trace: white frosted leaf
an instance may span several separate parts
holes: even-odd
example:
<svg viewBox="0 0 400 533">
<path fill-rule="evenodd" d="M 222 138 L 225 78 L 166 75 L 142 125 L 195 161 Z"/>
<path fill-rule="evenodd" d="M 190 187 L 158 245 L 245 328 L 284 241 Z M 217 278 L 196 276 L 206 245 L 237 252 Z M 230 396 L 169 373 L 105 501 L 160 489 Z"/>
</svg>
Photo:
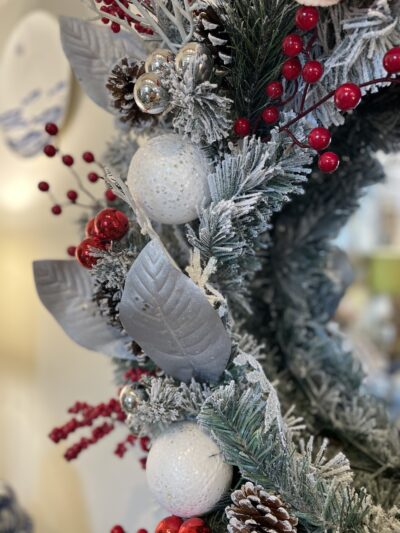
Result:
<svg viewBox="0 0 400 533">
<path fill-rule="evenodd" d="M 210 304 L 201 290 L 195 285 L 193 281 L 172 265 L 161 244 L 154 240 L 144 248 L 128 273 L 125 288 L 120 306 L 120 319 L 125 329 L 161 369 L 173 377 L 183 381 L 188 381 L 193 377 L 200 380 L 215 381 L 221 376 L 227 364 L 231 350 L 231 341 L 217 313 Z"/>
<path fill-rule="evenodd" d="M 37 291 L 43 304 L 61 326 L 70 338 L 80 345 L 90 350 L 100 352 L 116 358 L 135 358 L 128 350 L 128 346 L 132 339 L 107 323 L 106 319 L 100 315 L 96 303 L 92 301 L 93 295 L 93 288 L 89 273 L 75 261 L 48 260 L 34 262 L 33 267 Z"/>
<path fill-rule="evenodd" d="M 132 33 L 122 32 L 116 35 L 110 29 L 72 17 L 60 17 L 60 23 L 61 39 L 64 51 L 70 63 L 76 77 L 89 97 L 102 108 L 115 112 L 111 105 L 108 91 L 105 86 L 112 68 L 120 59 L 127 57 L 131 59 L 142 60 L 147 56 L 140 39 Z"/>
</svg>

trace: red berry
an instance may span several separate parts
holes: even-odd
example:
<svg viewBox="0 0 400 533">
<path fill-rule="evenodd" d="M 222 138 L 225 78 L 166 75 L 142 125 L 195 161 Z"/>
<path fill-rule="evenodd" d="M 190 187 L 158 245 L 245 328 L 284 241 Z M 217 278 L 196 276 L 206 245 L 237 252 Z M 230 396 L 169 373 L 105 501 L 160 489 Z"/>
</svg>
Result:
<svg viewBox="0 0 400 533">
<path fill-rule="evenodd" d="M 321 154 L 318 160 L 318 166 L 321 171 L 325 173 L 332 173 L 336 171 L 339 166 L 340 162 L 339 156 L 333 152 L 326 152 Z"/>
<path fill-rule="evenodd" d="M 303 40 L 298 34 L 288 34 L 284 39 L 282 45 L 282 50 L 285 55 L 290 57 L 294 57 L 300 54 L 303 50 L 304 45 Z"/>
<path fill-rule="evenodd" d="M 117 24 L 119 23 L 113 21 L 111 24 L 111 30 L 115 33 L 119 33 L 121 28 L 120 24 Z"/>
<path fill-rule="evenodd" d="M 105 192 L 105 197 L 108 201 L 112 202 L 116 200 L 117 199 L 117 195 L 110 189 L 107 189 Z"/>
<path fill-rule="evenodd" d="M 263 110 L 262 114 L 262 118 L 264 122 L 270 125 L 275 124 L 279 119 L 279 111 L 277 107 L 273 106 L 268 106 Z"/>
<path fill-rule="evenodd" d="M 57 135 L 59 130 L 58 129 L 57 125 L 53 123 L 47 123 L 45 126 L 45 130 L 48 134 L 53 136 Z"/>
<path fill-rule="evenodd" d="M 74 160 L 72 156 L 70 155 L 64 155 L 62 158 L 63 163 L 67 166 L 72 166 L 74 164 Z"/>
<path fill-rule="evenodd" d="M 50 145 L 46 145 L 43 150 L 44 154 L 48 157 L 54 157 L 57 151 L 55 147 L 54 146 L 49 144 Z"/>
<path fill-rule="evenodd" d="M 91 237 L 82 241 L 77 248 L 75 256 L 79 263 L 84 267 L 90 269 L 97 263 L 97 258 L 92 256 L 92 248 L 96 248 L 104 251 L 107 247 L 107 243 L 97 237 Z"/>
<path fill-rule="evenodd" d="M 244 137 L 250 134 L 251 129 L 251 125 L 250 120 L 244 117 L 237 118 L 234 124 L 234 131 L 236 135 L 240 137 Z"/>
<path fill-rule="evenodd" d="M 302 72 L 302 76 L 305 82 L 312 84 L 318 82 L 321 78 L 323 74 L 324 70 L 323 66 L 320 62 L 316 61 L 307 61 L 303 67 Z"/>
<path fill-rule="evenodd" d="M 295 20 L 297 28 L 304 31 L 309 31 L 313 29 L 317 26 L 319 18 L 319 13 L 317 8 L 312 6 L 305 6 L 297 8 L 296 13 Z"/>
<path fill-rule="evenodd" d="M 48 182 L 44 181 L 40 181 L 38 184 L 38 189 L 43 192 L 47 192 L 48 191 L 50 187 Z"/>
<path fill-rule="evenodd" d="M 274 99 L 278 99 L 282 96 L 283 92 L 283 86 L 281 82 L 277 81 L 274 81 L 269 83 L 266 87 L 266 93 L 269 98 Z"/>
<path fill-rule="evenodd" d="M 85 162 L 90 163 L 94 162 L 95 159 L 93 153 L 89 151 L 87 151 L 83 153 L 82 157 Z"/>
<path fill-rule="evenodd" d="M 95 218 L 94 223 L 94 228 L 97 235 L 101 238 L 108 240 L 120 240 L 127 232 L 129 228 L 129 221 L 126 215 L 122 212 L 113 208 L 106 208 L 99 213 Z"/>
<path fill-rule="evenodd" d="M 295 80 L 300 74 L 302 69 L 301 64 L 298 58 L 297 57 L 288 59 L 283 63 L 282 68 L 282 74 L 285 79 L 290 80 Z"/>
<path fill-rule="evenodd" d="M 331 135 L 329 131 L 325 128 L 321 127 L 316 128 L 312 129 L 308 137 L 310 147 L 318 151 L 326 149 L 330 145 L 331 139 Z"/>
<path fill-rule="evenodd" d="M 125 533 L 125 530 L 121 527 L 123 526 L 117 525 L 112 528 L 110 533 Z"/>
<path fill-rule="evenodd" d="M 179 533 L 211 533 L 211 529 L 207 526 L 203 520 L 199 518 L 193 518 L 186 520 L 181 527 L 179 531 Z"/>
<path fill-rule="evenodd" d="M 138 530 L 137 533 L 147 533 L 149 532 L 145 529 L 142 528 Z"/>
<path fill-rule="evenodd" d="M 71 190 L 67 192 L 67 198 L 73 203 L 75 203 L 78 197 L 78 193 L 74 190 Z"/>
<path fill-rule="evenodd" d="M 67 249 L 67 254 L 72 257 L 75 257 L 76 250 L 76 246 L 69 246 Z"/>
<path fill-rule="evenodd" d="M 400 46 L 391 49 L 386 53 L 383 59 L 383 65 L 386 71 L 390 74 L 399 73 L 400 71 Z"/>
<path fill-rule="evenodd" d="M 157 526 L 155 530 L 155 533 L 178 533 L 183 523 L 182 519 L 176 516 L 170 516 L 168 517 L 163 519 Z"/>
<path fill-rule="evenodd" d="M 94 172 L 90 172 L 87 177 L 90 182 L 94 183 L 98 181 L 100 177 L 99 176 L 98 174 Z"/>
<path fill-rule="evenodd" d="M 336 89 L 334 97 L 334 101 L 337 108 L 343 111 L 347 111 L 355 109 L 360 102 L 362 97 L 361 92 L 359 86 L 353 83 L 345 83 Z"/>
<path fill-rule="evenodd" d="M 94 223 L 95 219 L 93 218 L 91 218 L 87 223 L 85 228 L 85 232 L 86 238 L 90 237 L 97 236 L 97 235 Z"/>
<path fill-rule="evenodd" d="M 56 204 L 52 206 L 51 211 L 54 215 L 60 215 L 62 212 L 62 207 L 58 204 Z"/>
</svg>

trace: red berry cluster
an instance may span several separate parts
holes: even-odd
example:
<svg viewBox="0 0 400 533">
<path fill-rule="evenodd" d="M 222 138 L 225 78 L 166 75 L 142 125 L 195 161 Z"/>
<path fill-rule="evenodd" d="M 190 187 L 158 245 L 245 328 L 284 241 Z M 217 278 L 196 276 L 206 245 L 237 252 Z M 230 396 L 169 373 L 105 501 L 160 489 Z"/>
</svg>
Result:
<svg viewBox="0 0 400 533">
<path fill-rule="evenodd" d="M 116 525 L 111 529 L 110 533 L 126 533 L 125 529 L 121 526 L 120 525 Z M 145 529 L 141 528 L 142 529 L 137 530 L 137 533 L 147 533 L 149 532 Z"/>
<path fill-rule="evenodd" d="M 75 256 L 80 264 L 86 268 L 91 269 L 97 263 L 97 259 L 93 254 L 92 249 L 105 250 L 109 247 L 110 241 L 114 241 L 122 239 L 129 229 L 129 221 L 126 215 L 122 212 L 113 208 L 106 208 L 99 213 L 96 217 L 89 220 L 86 226 L 86 237 L 78 246 L 75 251 Z"/>
<path fill-rule="evenodd" d="M 160 521 L 156 528 L 155 533 L 211 533 L 211 529 L 207 526 L 204 520 L 200 518 L 191 518 L 185 521 L 179 517 L 175 516 L 170 516 Z"/>
<path fill-rule="evenodd" d="M 140 447 L 144 452 L 148 453 L 150 449 L 149 447 L 150 441 L 149 437 L 143 437 L 139 438 L 132 434 L 129 434 L 124 440 L 118 443 L 113 453 L 120 458 L 123 458 L 127 452 L 129 446 L 133 447 L 139 439 Z M 147 461 L 147 457 L 140 459 L 143 469 L 145 465 L 144 459 Z"/>
<path fill-rule="evenodd" d="M 154 33 L 150 28 L 142 24 L 138 19 L 141 15 L 135 15 L 129 11 L 129 0 L 120 0 L 120 4 L 124 5 L 124 9 L 114 0 L 96 0 L 96 3 L 101 4 L 99 11 L 104 15 L 101 19 L 102 22 L 107 25 L 110 23 L 111 30 L 115 33 L 119 33 L 121 29 L 121 24 L 125 23 L 135 28 L 138 33 L 150 35 Z M 119 22 L 114 19 L 119 19 Z"/>
</svg>

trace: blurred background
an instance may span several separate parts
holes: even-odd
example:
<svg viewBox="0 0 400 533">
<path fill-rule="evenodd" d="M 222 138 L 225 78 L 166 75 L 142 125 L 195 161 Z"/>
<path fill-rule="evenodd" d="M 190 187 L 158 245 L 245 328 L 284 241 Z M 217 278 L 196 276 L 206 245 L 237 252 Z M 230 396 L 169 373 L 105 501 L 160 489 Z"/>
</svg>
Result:
<svg viewBox="0 0 400 533">
<path fill-rule="evenodd" d="M 51 216 L 49 199 L 37 190 L 38 180 L 48 181 L 55 196 L 61 199 L 71 187 L 71 174 L 57 161 L 43 156 L 23 157 L 22 153 L 27 147 L 19 142 L 20 129 L 15 128 L 15 115 L 6 113 L 21 95 L 30 76 L 23 69 L 15 75 L 10 48 L 11 41 L 17 54 L 21 51 L 13 40 L 17 26 L 29 12 L 40 9 L 57 16 L 61 14 L 81 17 L 87 15 L 79 0 L 0 0 L 0 110 L 3 133 L 0 142 L 0 416 L 0 478 L 12 484 L 21 503 L 33 518 L 38 533 L 107 533 L 117 522 L 132 532 L 141 527 L 152 529 L 162 515 L 153 505 L 138 460 L 140 454 L 132 450 L 121 461 L 113 453 L 119 435 L 113 434 L 71 463 L 64 461 L 62 447 L 57 447 L 46 437 L 51 429 L 67 420 L 66 409 L 78 400 L 96 404 L 115 396 L 111 365 L 105 356 L 83 350 L 70 341 L 41 305 L 34 289 L 31 264 L 34 259 L 66 258 L 66 248 L 77 243 L 78 235 L 75 222 L 79 214 L 77 209 L 68 209 L 59 217 Z M 394 417 L 399 413 L 400 399 L 400 156 L 380 157 L 387 170 L 387 183 L 372 189 L 363 201 L 360 211 L 340 236 L 337 243 L 348 251 L 355 269 L 356 280 L 340 306 L 337 319 L 348 333 L 370 375 L 366 386 L 388 402 Z M 64 75 L 67 84 L 64 100 L 65 120 L 57 141 L 63 152 L 78 156 L 87 149 L 100 156 L 113 132 L 112 118 L 85 97 L 66 69 Z M 31 63 L 39 81 L 47 75 L 42 68 L 56 52 L 53 42 L 46 37 L 40 63 Z M 20 33 L 19 39 L 33 40 L 30 29 Z M 88 169 L 82 161 L 76 167 L 84 176 Z M 101 183 L 92 186 L 102 195 Z"/>
</svg>

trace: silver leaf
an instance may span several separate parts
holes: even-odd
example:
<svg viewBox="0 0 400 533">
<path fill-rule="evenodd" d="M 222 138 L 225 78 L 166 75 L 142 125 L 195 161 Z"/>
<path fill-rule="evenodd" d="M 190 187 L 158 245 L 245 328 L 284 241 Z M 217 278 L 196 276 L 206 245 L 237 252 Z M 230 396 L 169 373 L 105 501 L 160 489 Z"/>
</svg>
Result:
<svg viewBox="0 0 400 533">
<path fill-rule="evenodd" d="M 144 60 L 147 54 L 141 42 L 135 39 L 134 34 L 123 32 L 116 35 L 107 28 L 72 17 L 60 17 L 60 23 L 61 39 L 64 51 L 78 80 L 86 93 L 96 104 L 109 111 L 115 113 L 111 103 L 108 91 L 105 86 L 112 67 L 121 59 L 125 57 L 138 60 Z"/>
<path fill-rule="evenodd" d="M 100 316 L 96 303 L 92 301 L 93 291 L 90 274 L 75 261 L 48 260 L 34 262 L 33 267 L 37 291 L 42 302 L 46 308 L 54 317 L 70 338 L 80 345 L 90 350 L 100 352 L 113 357 L 125 359 L 134 359 L 133 355 L 128 350 L 128 346 L 132 339 L 107 323 L 106 319 Z"/>
<path fill-rule="evenodd" d="M 125 329 L 161 369 L 172 377 L 186 382 L 193 378 L 206 381 L 216 381 L 223 373 L 231 353 L 231 341 L 217 313 L 210 304 L 201 290 L 195 285 L 193 281 L 172 265 L 161 244 L 153 239 L 142 251 L 129 271 L 120 306 L 120 319 Z"/>
</svg>

